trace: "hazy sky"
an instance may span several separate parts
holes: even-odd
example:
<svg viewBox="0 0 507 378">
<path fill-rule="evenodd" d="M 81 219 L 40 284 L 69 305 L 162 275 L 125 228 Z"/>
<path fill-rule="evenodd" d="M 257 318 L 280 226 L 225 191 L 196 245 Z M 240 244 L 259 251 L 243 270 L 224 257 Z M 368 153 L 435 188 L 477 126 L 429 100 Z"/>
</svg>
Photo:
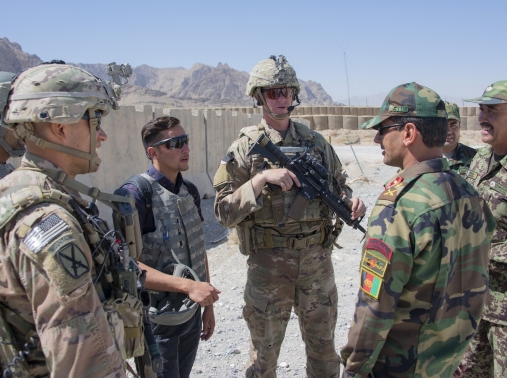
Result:
<svg viewBox="0 0 507 378">
<path fill-rule="evenodd" d="M 507 79 L 507 50 L 506 29 L 507 1 L 429 0 L 424 1 L 312 0 L 275 1 L 271 0 L 242 1 L 238 0 L 121 1 L 69 0 L 3 0 L 0 36 L 20 44 L 24 51 L 38 55 L 42 60 L 61 59 L 69 62 L 90 63 L 127 62 L 134 66 L 145 64 L 156 67 L 189 67 L 198 62 L 215 66 L 221 61 L 233 68 L 249 72 L 255 63 L 274 54 L 284 54 L 295 69 L 300 79 L 318 81 L 335 101 L 347 100 L 347 86 L 344 59 L 346 53 L 351 98 L 386 93 L 398 84 L 414 81 L 436 90 L 442 96 L 453 100 L 479 96 L 488 85 L 497 80 Z"/>
</svg>

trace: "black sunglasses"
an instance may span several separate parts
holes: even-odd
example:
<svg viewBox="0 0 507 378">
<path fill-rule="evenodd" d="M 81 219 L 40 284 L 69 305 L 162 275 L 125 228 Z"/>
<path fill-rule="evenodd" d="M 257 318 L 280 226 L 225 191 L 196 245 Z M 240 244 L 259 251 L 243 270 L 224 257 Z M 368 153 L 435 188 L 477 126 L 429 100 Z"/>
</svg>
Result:
<svg viewBox="0 0 507 378">
<path fill-rule="evenodd" d="M 96 131 L 98 131 L 101 127 L 101 122 L 102 112 L 98 110 L 96 110 L 95 113 L 96 118 L 98 122 L 96 127 Z M 87 110 L 81 118 L 82 119 L 88 121 L 90 121 L 88 110 Z"/>
<path fill-rule="evenodd" d="M 404 124 L 393 124 L 391 125 L 383 126 L 379 127 L 376 129 L 379 133 L 380 136 L 384 135 L 384 130 L 385 130 L 396 127 L 399 128 L 404 126 Z"/>
<path fill-rule="evenodd" d="M 288 98 L 292 96 L 293 92 L 293 88 L 291 87 L 285 87 L 281 88 L 275 88 L 261 89 L 261 92 L 267 96 L 268 98 L 273 100 L 278 99 L 282 94 L 284 98 Z"/>
<path fill-rule="evenodd" d="M 150 147 L 155 147 L 160 145 L 165 144 L 165 147 L 168 149 L 174 148 L 179 149 L 183 148 L 184 145 L 189 143 L 189 136 L 190 135 L 186 134 L 181 136 L 170 138 L 157 142 Z"/>
</svg>

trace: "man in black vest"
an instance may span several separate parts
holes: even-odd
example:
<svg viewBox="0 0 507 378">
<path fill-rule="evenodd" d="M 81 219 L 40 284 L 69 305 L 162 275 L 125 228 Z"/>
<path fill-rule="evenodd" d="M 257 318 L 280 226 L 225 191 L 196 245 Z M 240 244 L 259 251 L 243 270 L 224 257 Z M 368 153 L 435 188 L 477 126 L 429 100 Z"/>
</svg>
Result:
<svg viewBox="0 0 507 378">
<path fill-rule="evenodd" d="M 152 296 L 152 313 L 153 330 L 163 358 L 163 371 L 158 373 L 158 377 L 189 377 L 196 356 L 199 340 L 208 340 L 213 334 L 215 323 L 213 304 L 218 298 L 219 291 L 210 284 L 208 266 L 201 223 L 200 197 L 197 188 L 191 183 L 183 179 L 181 172 L 188 170 L 190 150 L 188 146 L 189 139 L 179 120 L 173 117 L 160 117 L 149 122 L 142 128 L 142 138 L 145 151 L 152 164 L 146 173 L 132 177 L 123 186 L 133 194 L 139 214 L 141 229 L 143 236 L 143 250 L 140 267 L 147 270 L 145 287 L 151 290 L 156 290 L 160 294 Z M 200 281 L 166 274 L 172 265 L 179 263 L 191 268 L 198 277 Z M 178 298 L 175 293 L 182 293 L 183 304 L 187 298 L 205 308 L 201 318 L 200 307 L 195 311 L 190 311 L 196 307 L 188 305 L 187 310 L 178 311 L 179 305 L 175 308 Z M 145 367 L 146 377 L 156 377 L 149 367 Z"/>
</svg>

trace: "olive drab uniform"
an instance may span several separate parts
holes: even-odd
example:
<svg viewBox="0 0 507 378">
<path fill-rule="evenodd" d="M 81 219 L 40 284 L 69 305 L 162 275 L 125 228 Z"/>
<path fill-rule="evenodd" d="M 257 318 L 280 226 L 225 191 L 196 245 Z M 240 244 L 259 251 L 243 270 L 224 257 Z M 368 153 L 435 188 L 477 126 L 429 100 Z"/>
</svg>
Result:
<svg viewBox="0 0 507 378">
<path fill-rule="evenodd" d="M 99 240 L 98 235 L 79 222 L 78 210 L 83 212 L 88 203 L 80 198 L 77 192 L 55 181 L 53 173 L 64 177 L 65 173 L 51 163 L 28 152 L 21 162 L 21 167 L 0 182 L 1 205 L 0 216 L 0 273 L 3 283 L 0 287 L 0 300 L 4 324 L 8 323 L 8 329 L 2 328 L 1 336 L 4 340 L 10 337 L 14 343 L 11 349 L 3 347 L 0 351 L 0 358 L 4 372 L 8 367 L 15 376 L 26 376 L 28 369 L 31 376 L 118 377 L 125 377 L 125 358 L 144 354 L 141 304 L 137 298 L 112 288 L 110 280 L 96 282 L 98 272 L 108 272 L 106 267 L 110 257 L 96 244 Z M 26 352 L 25 359 L 11 360 L 14 349 Z M 94 246 L 93 255 L 90 246 Z"/>
<path fill-rule="evenodd" d="M 240 243 L 240 252 L 249 255 L 247 281 L 244 293 L 245 305 L 243 314 L 251 334 L 250 360 L 247 364 L 247 377 L 275 377 L 278 357 L 288 321 L 293 307 L 298 316 L 307 353 L 307 374 L 311 377 L 324 376 L 337 378 L 339 370 L 337 354 L 334 347 L 334 332 L 336 323 L 338 298 L 331 259 L 331 247 L 343 224 L 338 220 L 334 224 L 334 213 L 317 197 L 295 219 L 288 216 L 297 194 L 292 190 L 283 193 L 279 188 L 265 186 L 257 199 L 254 195 L 251 180 L 260 170 L 277 168 L 259 155 L 245 156 L 261 133 L 265 133 L 279 147 L 303 147 L 332 173 L 330 188 L 339 197 L 343 189 L 349 196 L 352 192 L 345 184 L 345 179 L 341 172 L 341 164 L 334 151 L 321 135 L 298 123 L 291 121 L 285 139 L 262 119 L 261 124 L 242 129 L 239 137 L 230 147 L 215 176 L 214 183 L 217 194 L 215 201 L 215 213 L 220 223 L 226 227 L 236 227 Z"/>
<path fill-rule="evenodd" d="M 459 143 L 453 153 L 452 157 L 448 159 L 449 163 L 450 169 L 458 173 L 463 177 L 465 177 L 468 170 L 471 162 L 473 158 L 477 152 L 474 148 L 468 146 L 461 143 Z"/>
<path fill-rule="evenodd" d="M 466 353 L 462 365 L 465 377 L 493 376 L 498 377 L 507 375 L 507 242 L 507 157 L 503 157 L 500 161 L 495 161 L 492 146 L 487 146 L 477 150 L 477 154 L 473 160 L 466 176 L 467 181 L 474 186 L 489 206 L 496 221 L 496 227 L 491 240 L 492 246 L 489 258 L 489 288 L 485 308 L 479 328 Z"/>
</svg>

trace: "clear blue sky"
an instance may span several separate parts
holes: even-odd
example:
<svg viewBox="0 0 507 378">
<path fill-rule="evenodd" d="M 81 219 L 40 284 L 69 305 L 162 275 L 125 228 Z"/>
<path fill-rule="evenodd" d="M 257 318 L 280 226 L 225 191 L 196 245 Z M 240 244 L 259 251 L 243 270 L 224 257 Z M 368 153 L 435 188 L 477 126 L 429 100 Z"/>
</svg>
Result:
<svg viewBox="0 0 507 378">
<path fill-rule="evenodd" d="M 324 0 L 304 1 L 180 0 L 176 1 L 86 0 L 3 0 L 0 36 L 20 44 L 24 51 L 37 55 L 44 60 L 58 58 L 70 62 L 89 63 L 128 62 L 133 66 L 144 64 L 156 67 L 190 67 L 197 62 L 216 66 L 220 61 L 234 68 L 249 72 L 255 63 L 273 54 L 285 54 L 301 79 L 318 81 L 335 101 L 347 99 L 347 86 L 343 53 L 346 52 L 351 96 L 366 96 L 385 93 L 398 84 L 415 81 L 434 89 L 444 97 L 459 99 L 479 96 L 490 83 L 507 78 L 507 50 L 506 27 L 507 1 L 430 0 L 422 1 Z"/>
</svg>

